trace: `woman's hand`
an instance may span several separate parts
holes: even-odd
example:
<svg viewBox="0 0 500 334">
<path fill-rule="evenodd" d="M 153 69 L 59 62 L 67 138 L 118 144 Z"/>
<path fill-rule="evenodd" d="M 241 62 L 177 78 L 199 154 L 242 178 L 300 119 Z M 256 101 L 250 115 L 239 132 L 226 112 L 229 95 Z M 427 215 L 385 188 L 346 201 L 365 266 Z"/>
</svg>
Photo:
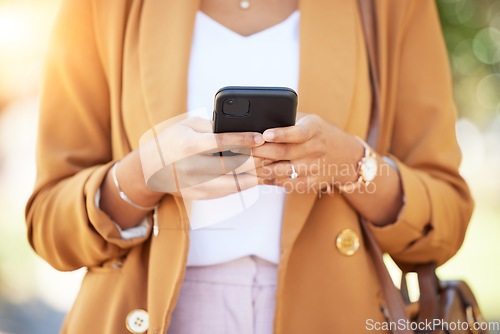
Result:
<svg viewBox="0 0 500 334">
<path fill-rule="evenodd" d="M 166 193 L 189 199 L 206 199 L 220 197 L 258 185 L 260 179 L 254 174 L 244 173 L 262 165 L 262 159 L 253 159 L 248 155 L 236 156 L 228 156 L 218 153 L 236 148 L 247 152 L 264 143 L 261 133 L 234 133 L 212 134 L 210 121 L 197 118 L 186 118 L 181 115 L 182 120 L 176 119 L 168 121 L 156 127 L 158 135 L 155 139 L 152 131 L 144 137 L 144 141 L 138 150 L 134 150 L 122 159 L 116 170 L 116 176 L 122 190 L 132 202 L 144 207 L 150 207 L 156 205 Z M 117 191 L 110 170 L 101 187 L 100 206 L 123 230 L 137 225 L 148 212 L 136 208 L 123 200 Z"/>
<path fill-rule="evenodd" d="M 362 157 L 364 150 L 362 145 L 352 136 L 333 125 L 328 123 L 318 116 L 310 114 L 301 114 L 295 126 L 269 129 L 264 132 L 263 136 L 266 141 L 264 145 L 252 149 L 253 156 L 262 159 L 268 159 L 275 162 L 262 166 L 255 171 L 261 177 L 273 180 L 275 184 L 301 192 L 329 189 L 335 184 L 341 184 L 355 181 L 357 174 L 356 162 Z M 299 176 L 294 179 L 289 179 L 292 172 L 291 163 Z"/>
<path fill-rule="evenodd" d="M 296 191 L 300 193 L 323 190 L 332 191 L 332 187 L 358 181 L 358 173 L 357 162 L 364 156 L 364 147 L 356 138 L 346 133 L 337 127 L 326 122 L 318 116 L 309 114 L 301 114 L 295 126 L 265 130 L 263 134 L 266 144 L 252 149 L 254 157 L 270 160 L 270 164 L 264 163 L 256 171 L 258 176 L 273 180 L 275 184 L 286 187 L 288 191 Z M 390 164 L 377 155 L 379 170 L 375 178 L 370 184 L 370 190 L 363 185 L 350 192 L 341 193 L 359 213 L 374 223 L 380 225 L 385 225 L 395 221 L 403 204 L 403 192 L 398 171 Z M 291 163 L 299 176 L 294 179 L 289 178 L 292 172 Z"/>
<path fill-rule="evenodd" d="M 141 148 L 141 160 L 144 171 L 156 170 L 147 183 L 148 188 L 160 192 L 165 192 L 188 199 L 206 199 L 222 197 L 257 185 L 259 181 L 255 174 L 244 173 L 255 168 L 255 163 L 260 164 L 261 159 L 254 159 L 248 155 L 252 149 L 264 143 L 262 134 L 250 132 L 242 133 L 229 133 L 213 134 L 210 121 L 199 118 L 189 118 L 169 126 L 159 134 L 158 141 L 163 161 L 162 166 L 149 166 L 155 159 L 148 158 L 158 154 L 157 143 L 152 141 Z M 246 151 L 247 155 L 228 155 L 227 151 L 234 149 Z"/>
</svg>

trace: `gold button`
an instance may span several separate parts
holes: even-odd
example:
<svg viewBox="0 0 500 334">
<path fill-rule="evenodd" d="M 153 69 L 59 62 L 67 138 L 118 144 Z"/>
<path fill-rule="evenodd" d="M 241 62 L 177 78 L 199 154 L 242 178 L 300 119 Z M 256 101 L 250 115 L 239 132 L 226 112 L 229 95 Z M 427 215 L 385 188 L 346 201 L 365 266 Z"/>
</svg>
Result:
<svg viewBox="0 0 500 334">
<path fill-rule="evenodd" d="M 336 245 L 341 254 L 348 256 L 355 254 L 358 249 L 360 245 L 360 241 L 359 237 L 356 232 L 351 229 L 345 229 L 341 231 L 336 240 Z"/>
<path fill-rule="evenodd" d="M 136 334 L 144 333 L 148 330 L 149 324 L 149 317 L 148 313 L 144 310 L 140 309 L 132 310 L 127 316 L 126 321 L 126 327 L 131 333 Z"/>
</svg>

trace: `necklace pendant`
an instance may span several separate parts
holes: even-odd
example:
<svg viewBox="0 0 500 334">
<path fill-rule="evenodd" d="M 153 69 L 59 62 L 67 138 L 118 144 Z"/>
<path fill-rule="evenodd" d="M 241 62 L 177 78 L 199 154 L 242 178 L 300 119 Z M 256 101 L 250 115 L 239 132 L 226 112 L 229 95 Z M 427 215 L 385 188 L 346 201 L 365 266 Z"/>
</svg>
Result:
<svg viewBox="0 0 500 334">
<path fill-rule="evenodd" d="M 248 9 L 250 6 L 250 2 L 247 0 L 241 0 L 240 3 L 240 8 L 243 9 Z"/>
</svg>

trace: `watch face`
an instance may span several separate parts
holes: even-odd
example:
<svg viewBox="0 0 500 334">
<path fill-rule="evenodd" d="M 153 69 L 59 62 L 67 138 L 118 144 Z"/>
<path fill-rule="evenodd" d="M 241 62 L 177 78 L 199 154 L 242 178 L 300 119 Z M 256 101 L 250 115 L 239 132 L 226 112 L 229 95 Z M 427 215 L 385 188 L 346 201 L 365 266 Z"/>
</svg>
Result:
<svg viewBox="0 0 500 334">
<path fill-rule="evenodd" d="M 378 166 L 377 162 L 376 157 L 369 156 L 364 159 L 363 164 L 363 177 L 367 183 L 373 181 L 376 176 L 378 170 Z"/>
</svg>

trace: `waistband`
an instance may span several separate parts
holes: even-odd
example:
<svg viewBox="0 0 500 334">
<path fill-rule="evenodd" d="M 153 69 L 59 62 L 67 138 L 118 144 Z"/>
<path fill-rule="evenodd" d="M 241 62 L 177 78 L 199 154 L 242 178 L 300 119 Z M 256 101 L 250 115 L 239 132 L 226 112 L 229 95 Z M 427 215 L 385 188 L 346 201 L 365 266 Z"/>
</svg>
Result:
<svg viewBox="0 0 500 334">
<path fill-rule="evenodd" d="M 219 284 L 226 284 L 245 286 L 276 286 L 277 278 L 277 265 L 254 255 L 244 257 L 231 261 L 219 264 L 206 266 L 189 266 L 186 270 L 184 281 L 191 282 L 197 282 Z"/>
</svg>

